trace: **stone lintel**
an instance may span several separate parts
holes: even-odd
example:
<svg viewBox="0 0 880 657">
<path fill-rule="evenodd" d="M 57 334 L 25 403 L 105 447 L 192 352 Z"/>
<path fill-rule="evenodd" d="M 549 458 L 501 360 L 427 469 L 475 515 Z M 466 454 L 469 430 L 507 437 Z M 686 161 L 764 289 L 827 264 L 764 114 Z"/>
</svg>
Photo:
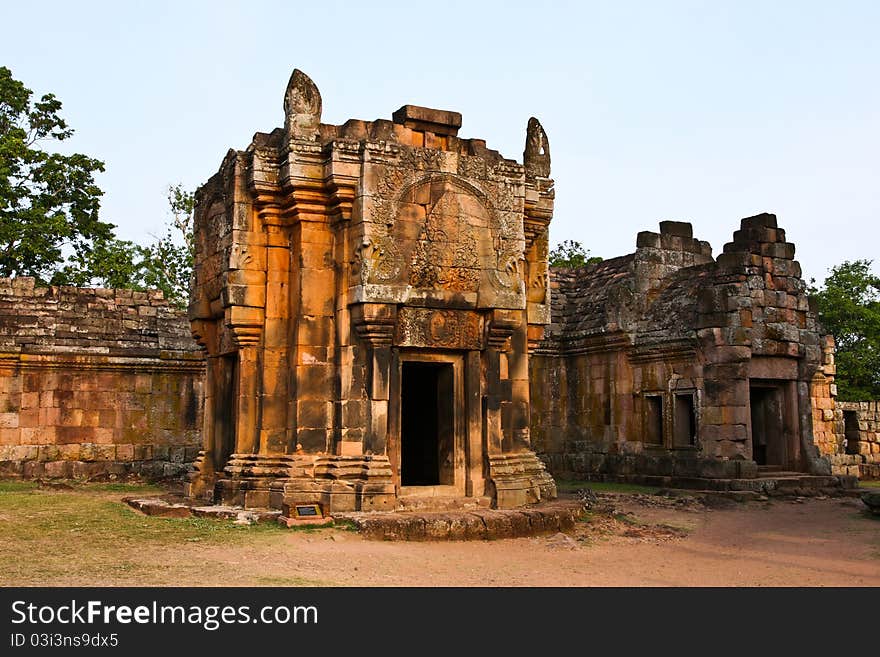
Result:
<svg viewBox="0 0 880 657">
<path fill-rule="evenodd" d="M 412 105 L 404 105 L 392 114 L 394 123 L 401 124 L 413 130 L 430 132 L 442 135 L 456 136 L 462 123 L 462 115 L 457 112 L 447 111 Z"/>
<path fill-rule="evenodd" d="M 670 221 L 661 221 L 659 225 L 661 234 L 665 234 L 688 238 L 693 238 L 693 231 L 692 224 L 688 222 Z"/>
</svg>

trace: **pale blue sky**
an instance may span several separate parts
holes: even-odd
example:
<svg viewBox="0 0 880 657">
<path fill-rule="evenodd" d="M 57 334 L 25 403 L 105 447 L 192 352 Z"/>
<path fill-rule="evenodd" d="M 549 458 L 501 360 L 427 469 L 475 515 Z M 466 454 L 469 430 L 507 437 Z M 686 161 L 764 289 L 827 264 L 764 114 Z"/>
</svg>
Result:
<svg viewBox="0 0 880 657">
<path fill-rule="evenodd" d="M 325 122 L 385 118 L 406 102 L 462 112 L 461 136 L 482 138 L 507 157 L 521 159 L 527 119 L 537 115 L 549 134 L 557 199 L 550 240 L 578 239 L 596 255 L 610 257 L 633 251 L 638 230 L 653 229 L 661 219 L 692 220 L 696 236 L 710 241 L 716 255 L 743 217 L 763 211 L 775 212 L 797 248 L 806 276 L 824 277 L 827 268 L 843 260 L 876 257 L 880 217 L 880 2 L 459 2 L 80 2 L 0 2 L 4 36 L 0 44 L 0 61 L 38 95 L 52 91 L 64 102 L 64 116 L 77 132 L 69 147 L 104 160 L 108 170 L 98 180 L 104 191 L 103 218 L 118 225 L 120 236 L 141 241 L 160 232 L 167 217 L 164 189 L 173 181 L 194 188 L 215 172 L 227 148 L 245 149 L 254 133 L 281 126 L 283 91 L 292 68 L 299 67 L 314 79 L 323 96 Z"/>
</svg>

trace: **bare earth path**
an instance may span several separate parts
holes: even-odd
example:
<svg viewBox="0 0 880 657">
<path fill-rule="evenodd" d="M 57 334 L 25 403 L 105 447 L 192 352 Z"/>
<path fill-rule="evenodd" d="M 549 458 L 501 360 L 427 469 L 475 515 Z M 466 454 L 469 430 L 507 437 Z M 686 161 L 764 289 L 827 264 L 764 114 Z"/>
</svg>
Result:
<svg viewBox="0 0 880 657">
<path fill-rule="evenodd" d="M 880 586 L 880 519 L 869 516 L 857 499 L 825 499 L 755 503 L 717 510 L 650 496 L 604 495 L 603 501 L 612 507 L 595 513 L 571 535 L 491 541 L 419 543 L 369 541 L 350 531 L 335 528 L 308 532 L 266 528 L 218 526 L 218 522 L 148 518 L 118 504 L 122 494 L 113 492 L 35 490 L 0 499 L 0 585 L 134 585 L 527 586 Z"/>
<path fill-rule="evenodd" d="M 288 536 L 284 546 L 298 557 L 296 565 L 275 557 L 263 570 L 264 575 L 318 577 L 328 583 L 359 586 L 450 586 L 818 586 L 823 585 L 880 586 L 880 522 L 864 517 L 853 502 L 823 500 L 800 503 L 775 503 L 766 508 L 756 505 L 721 511 L 661 511 L 625 504 L 623 508 L 635 508 L 635 520 L 650 523 L 662 523 L 660 531 L 641 525 L 604 526 L 597 532 L 586 526 L 569 539 L 562 536 L 483 542 L 432 543 L 396 543 L 364 541 L 355 536 Z M 231 560 L 218 551 L 211 555 L 235 568 L 262 559 L 262 550 L 255 550 L 242 560 Z"/>
</svg>

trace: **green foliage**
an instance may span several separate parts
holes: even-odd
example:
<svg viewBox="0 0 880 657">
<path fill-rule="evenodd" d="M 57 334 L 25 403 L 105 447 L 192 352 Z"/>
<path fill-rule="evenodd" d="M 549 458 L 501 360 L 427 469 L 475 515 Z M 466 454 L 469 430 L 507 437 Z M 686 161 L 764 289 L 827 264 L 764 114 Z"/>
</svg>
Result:
<svg viewBox="0 0 880 657">
<path fill-rule="evenodd" d="M 172 218 L 171 223 L 166 225 L 165 234 L 148 247 L 142 247 L 139 252 L 143 258 L 143 282 L 148 287 L 161 289 L 170 302 L 179 307 L 185 307 L 188 302 L 194 255 L 193 226 L 194 194 L 183 189 L 182 185 L 178 184 L 168 187 L 168 200 Z"/>
<path fill-rule="evenodd" d="M 178 184 L 168 188 L 168 199 L 172 217 L 163 235 L 146 247 L 115 237 L 113 224 L 101 221 L 98 217 L 102 192 L 94 181 L 94 174 L 105 170 L 102 162 L 81 154 L 63 155 L 43 149 L 46 143 L 68 139 L 74 132 L 59 115 L 62 104 L 53 94 L 46 94 L 38 101 L 32 101 L 32 91 L 13 78 L 10 69 L 0 66 L 0 277 L 33 276 L 42 284 L 136 289 L 159 288 L 173 305 L 184 307 L 188 300 L 193 254 L 192 229 L 193 195 Z"/>
<path fill-rule="evenodd" d="M 871 272 L 872 261 L 868 260 L 846 261 L 832 269 L 821 290 L 812 285 L 809 291 L 817 303 L 819 319 L 825 330 L 835 337 L 837 348 L 836 358 L 837 370 L 836 380 L 841 400 L 857 401 L 880 398 L 880 278 Z"/>
<path fill-rule="evenodd" d="M 66 249 L 78 253 L 91 250 L 96 243 L 113 239 L 113 225 L 98 220 L 101 192 L 95 182 L 93 174 L 105 170 L 102 162 L 82 154 L 63 155 L 43 149 L 48 142 L 67 140 L 74 132 L 59 115 L 62 104 L 53 94 L 45 94 L 38 102 L 32 99 L 33 92 L 13 77 L 9 68 L 0 67 L 0 277 L 33 276 L 42 282 L 67 283 L 68 268 L 62 268 Z"/>
<path fill-rule="evenodd" d="M 580 242 L 571 240 L 566 240 L 556 245 L 550 252 L 548 259 L 550 266 L 555 267 L 574 268 L 596 263 L 601 262 L 603 258 L 589 255 L 589 250 L 585 249 Z"/>
<path fill-rule="evenodd" d="M 133 242 L 112 238 L 96 240 L 93 244 L 76 251 L 53 277 L 53 283 L 73 285 L 79 287 L 122 288 L 140 290 L 146 289 L 143 277 L 144 262 L 142 254 L 143 248 Z"/>
<path fill-rule="evenodd" d="M 193 219 L 193 195 L 179 184 L 168 187 L 168 198 L 171 220 L 165 226 L 165 233 L 146 247 L 113 237 L 99 240 L 76 252 L 58 272 L 55 278 L 67 284 L 83 287 L 95 286 L 141 290 L 152 289 L 162 290 L 167 300 L 174 306 L 185 308 L 188 302 L 193 259 L 192 223 Z"/>
</svg>

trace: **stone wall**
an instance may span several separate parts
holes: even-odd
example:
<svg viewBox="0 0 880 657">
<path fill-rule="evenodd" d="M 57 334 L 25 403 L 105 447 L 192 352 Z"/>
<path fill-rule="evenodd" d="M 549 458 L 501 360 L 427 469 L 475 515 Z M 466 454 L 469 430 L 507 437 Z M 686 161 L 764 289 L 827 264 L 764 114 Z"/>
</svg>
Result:
<svg viewBox="0 0 880 657">
<path fill-rule="evenodd" d="M 794 247 L 771 214 L 746 217 L 716 260 L 708 244 L 693 238 L 690 223 L 661 221 L 659 233 L 639 233 L 636 252 L 579 269 L 552 271 L 552 321 L 531 359 L 532 433 L 534 444 L 554 473 L 564 477 L 638 476 L 720 478 L 752 478 L 761 467 L 830 475 L 829 455 L 833 453 L 833 348 L 825 349 L 821 330 L 809 305 Z M 813 426 L 820 428 L 817 442 Z"/>
<path fill-rule="evenodd" d="M 201 352 L 191 336 L 187 319 L 168 305 L 160 292 L 62 287 L 36 287 L 33 278 L 0 279 L 0 474 L 29 477 L 92 477 L 131 472 L 152 476 L 179 475 L 196 456 L 200 443 L 204 362 Z"/>
<path fill-rule="evenodd" d="M 836 405 L 837 387 L 835 383 L 836 366 L 834 359 L 835 342 L 832 336 L 824 336 L 823 341 L 822 365 L 816 372 L 811 383 L 811 397 L 813 437 L 819 452 L 831 462 L 833 474 L 858 474 L 847 469 L 846 459 L 841 460 L 837 457 L 844 454 L 844 445 L 842 436 L 837 434 Z"/>
<path fill-rule="evenodd" d="M 839 446 L 837 453 L 832 458 L 832 464 L 839 473 L 853 474 L 865 479 L 880 479 L 880 401 L 863 401 L 861 402 L 837 402 L 834 415 L 836 441 Z"/>
</svg>

